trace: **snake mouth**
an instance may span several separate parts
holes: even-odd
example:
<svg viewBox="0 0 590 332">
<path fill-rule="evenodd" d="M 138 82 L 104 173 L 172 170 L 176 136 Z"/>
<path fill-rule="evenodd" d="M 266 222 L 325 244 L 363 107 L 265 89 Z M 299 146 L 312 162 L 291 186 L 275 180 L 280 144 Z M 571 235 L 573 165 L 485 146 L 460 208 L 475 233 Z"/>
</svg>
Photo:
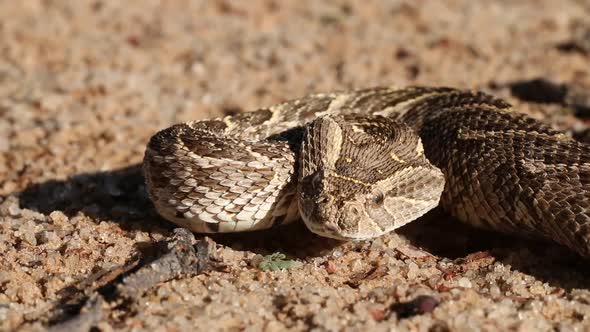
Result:
<svg viewBox="0 0 590 332">
<path fill-rule="evenodd" d="M 378 225 L 368 213 L 367 209 L 359 202 L 354 202 L 344 207 L 341 212 L 337 221 L 339 229 L 338 235 L 342 238 L 348 240 L 363 240 L 380 236 L 387 232 L 386 230 Z"/>
<path fill-rule="evenodd" d="M 383 229 L 376 227 L 372 227 L 374 223 L 366 212 L 362 205 L 357 202 L 348 202 L 343 206 L 337 209 L 329 196 L 324 198 L 313 200 L 300 199 L 300 209 L 302 218 L 309 230 L 318 235 L 339 240 L 349 241 L 362 240 L 376 237 L 384 233 Z"/>
</svg>

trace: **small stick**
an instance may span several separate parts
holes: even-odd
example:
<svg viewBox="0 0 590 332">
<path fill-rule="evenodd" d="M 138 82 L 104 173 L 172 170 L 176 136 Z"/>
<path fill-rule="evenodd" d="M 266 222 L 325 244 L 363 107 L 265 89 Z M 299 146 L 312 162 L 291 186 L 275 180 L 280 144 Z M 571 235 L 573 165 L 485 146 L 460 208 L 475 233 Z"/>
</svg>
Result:
<svg viewBox="0 0 590 332">
<path fill-rule="evenodd" d="M 103 317 L 102 305 L 105 301 L 104 297 L 109 298 L 109 303 L 111 308 L 128 305 L 146 292 L 163 282 L 176 278 L 191 276 L 210 270 L 213 266 L 212 261 L 218 261 L 216 254 L 216 243 L 206 236 L 203 240 L 196 241 L 193 234 L 185 229 L 177 228 L 167 246 L 167 252 L 150 263 L 139 268 L 121 280 L 119 277 L 130 271 L 131 267 L 117 268 L 100 277 L 92 276 L 94 286 L 90 292 L 85 292 L 87 300 L 81 299 L 82 308 L 78 314 L 66 320 L 50 326 L 49 330 L 57 332 L 87 331 L 98 323 Z M 114 284 L 117 284 L 115 294 L 107 294 Z M 130 266 L 136 267 L 139 263 L 136 259 Z M 58 313 L 62 311 L 61 305 L 54 309 Z"/>
<path fill-rule="evenodd" d="M 168 252 L 149 264 L 141 267 L 134 273 L 124 278 L 122 283 L 118 285 L 117 290 L 118 295 L 124 298 L 134 298 L 141 295 L 158 284 L 176 278 L 190 276 L 198 274 L 211 269 L 211 259 L 214 258 L 216 243 L 207 237 L 196 243 L 196 251 L 193 245 L 195 241 L 193 234 L 188 230 L 181 228 L 176 228 L 172 240 L 168 245 Z"/>
</svg>

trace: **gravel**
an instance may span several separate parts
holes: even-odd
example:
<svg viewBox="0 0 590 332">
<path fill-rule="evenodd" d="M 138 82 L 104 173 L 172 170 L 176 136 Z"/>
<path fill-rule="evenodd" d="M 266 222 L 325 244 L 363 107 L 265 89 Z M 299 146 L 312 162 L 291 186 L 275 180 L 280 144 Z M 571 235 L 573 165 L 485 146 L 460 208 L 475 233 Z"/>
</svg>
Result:
<svg viewBox="0 0 590 332">
<path fill-rule="evenodd" d="M 250 110 L 313 92 L 383 85 L 423 84 L 478 88 L 508 99 L 520 110 L 563 129 L 580 131 L 589 124 L 562 105 L 522 102 L 511 95 L 508 83 L 541 77 L 587 91 L 590 86 L 590 53 L 562 46 L 580 39 L 580 31 L 588 31 L 590 8 L 587 2 L 538 0 L 479 2 L 464 0 L 430 1 L 282 1 L 8 1 L 0 2 L 0 330 L 43 330 L 49 323 L 47 312 L 59 304 L 65 293 L 95 273 L 121 266 L 139 254 L 153 253 L 171 233 L 174 226 L 157 216 L 146 195 L 139 165 L 148 139 L 154 132 L 173 123 Z M 244 330 L 248 331 L 361 330 L 437 331 L 506 330 L 583 330 L 590 326 L 590 299 L 588 262 L 557 246 L 482 232 L 458 224 L 437 210 L 393 234 L 371 241 L 344 243 L 316 237 L 299 224 L 261 233 L 214 236 L 226 269 L 166 282 L 137 299 L 131 308 L 104 305 L 105 318 L 97 325 L 100 330 Z M 288 259 L 303 263 L 284 271 L 262 271 L 253 263 L 274 252 L 284 253 Z"/>
</svg>

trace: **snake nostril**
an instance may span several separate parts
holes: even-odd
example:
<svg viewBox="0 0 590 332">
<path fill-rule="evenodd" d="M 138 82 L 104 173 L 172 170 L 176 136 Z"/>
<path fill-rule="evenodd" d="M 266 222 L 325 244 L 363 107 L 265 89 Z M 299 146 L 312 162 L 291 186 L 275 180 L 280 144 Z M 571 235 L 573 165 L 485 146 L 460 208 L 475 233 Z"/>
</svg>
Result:
<svg viewBox="0 0 590 332">
<path fill-rule="evenodd" d="M 360 216 L 361 212 L 359 208 L 356 206 L 351 206 L 349 209 L 349 214 L 350 212 L 351 216 L 355 217 L 355 218 Z"/>
</svg>

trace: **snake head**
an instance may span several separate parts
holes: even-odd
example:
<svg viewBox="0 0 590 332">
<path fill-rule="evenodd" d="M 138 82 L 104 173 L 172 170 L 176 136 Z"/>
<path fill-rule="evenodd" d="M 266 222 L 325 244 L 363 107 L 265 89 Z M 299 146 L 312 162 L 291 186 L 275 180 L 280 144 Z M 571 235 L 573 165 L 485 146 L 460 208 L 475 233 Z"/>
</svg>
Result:
<svg viewBox="0 0 590 332">
<path fill-rule="evenodd" d="M 307 180 L 302 181 L 299 191 L 299 209 L 303 220 L 308 228 L 313 232 L 321 236 L 344 240 L 360 240 L 378 237 L 404 225 L 418 218 L 431 209 L 437 206 L 444 186 L 443 174 L 436 168 L 419 168 L 403 170 L 398 174 L 383 182 L 369 186 L 358 187 L 358 184 L 348 183 L 337 175 L 331 174 L 326 176 L 316 175 Z M 315 186 L 311 183 L 314 177 L 321 178 Z"/>
<path fill-rule="evenodd" d="M 407 126 L 387 118 L 350 115 L 346 116 L 331 116 L 318 118 L 307 127 L 300 154 L 300 171 L 298 184 L 299 210 L 306 225 L 313 232 L 326 237 L 348 240 L 358 240 L 377 237 L 393 230 L 419 217 L 437 205 L 444 186 L 444 179 L 441 171 L 429 163 L 423 153 L 421 142 L 417 135 Z"/>
</svg>

